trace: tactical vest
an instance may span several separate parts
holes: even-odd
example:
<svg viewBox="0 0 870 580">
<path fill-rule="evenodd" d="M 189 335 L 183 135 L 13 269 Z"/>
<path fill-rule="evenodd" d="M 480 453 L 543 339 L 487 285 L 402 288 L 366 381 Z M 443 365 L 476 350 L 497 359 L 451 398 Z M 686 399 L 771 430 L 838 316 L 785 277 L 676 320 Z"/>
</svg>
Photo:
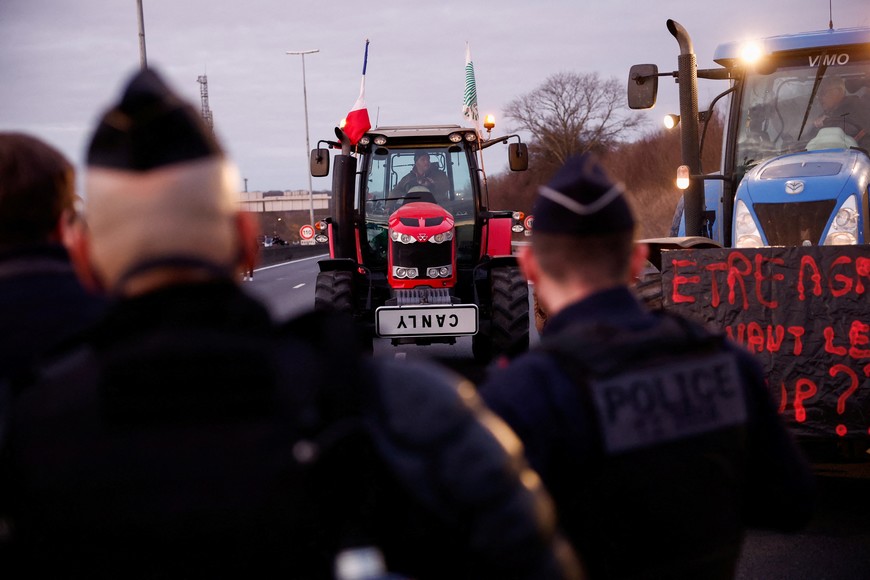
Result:
<svg viewBox="0 0 870 580">
<path fill-rule="evenodd" d="M 543 339 L 540 348 L 554 357 L 557 364 L 574 382 L 584 409 L 582 419 L 589 422 L 595 435 L 594 456 L 581 464 L 566 449 L 547 484 L 556 499 L 561 523 L 588 567 L 593 578 L 732 577 L 741 540 L 740 497 L 743 479 L 742 461 L 747 415 L 747 398 L 735 354 L 727 349 L 723 339 L 688 321 L 661 311 L 658 324 L 641 331 L 600 324 L 576 325 Z"/>
</svg>

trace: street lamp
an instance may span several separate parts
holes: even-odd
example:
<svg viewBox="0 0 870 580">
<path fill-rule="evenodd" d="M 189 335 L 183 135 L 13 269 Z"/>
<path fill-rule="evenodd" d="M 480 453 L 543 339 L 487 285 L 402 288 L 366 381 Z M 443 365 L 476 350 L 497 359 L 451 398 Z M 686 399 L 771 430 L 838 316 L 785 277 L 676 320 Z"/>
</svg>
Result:
<svg viewBox="0 0 870 580">
<path fill-rule="evenodd" d="M 304 100 L 305 125 L 306 139 L 306 159 L 305 168 L 308 164 L 308 156 L 310 151 L 309 128 L 308 121 L 307 94 L 305 68 L 305 55 L 319 52 L 319 49 L 299 51 L 287 51 L 286 54 L 291 55 L 300 55 L 302 59 L 303 92 Z M 313 188 L 312 183 L 311 172 L 307 170 L 309 189 L 309 224 L 314 224 Z"/>
</svg>

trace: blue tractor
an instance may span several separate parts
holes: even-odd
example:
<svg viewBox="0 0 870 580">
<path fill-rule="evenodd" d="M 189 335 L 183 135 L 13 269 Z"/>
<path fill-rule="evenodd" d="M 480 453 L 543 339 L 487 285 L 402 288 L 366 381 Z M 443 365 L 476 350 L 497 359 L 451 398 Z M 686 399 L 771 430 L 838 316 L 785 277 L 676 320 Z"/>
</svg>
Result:
<svg viewBox="0 0 870 580">
<path fill-rule="evenodd" d="M 679 24 L 669 19 L 667 27 L 680 43 L 679 71 L 659 74 L 656 65 L 637 65 L 631 68 L 628 93 L 631 108 L 651 108 L 655 102 L 658 76 L 676 76 L 680 89 L 680 116 L 668 116 L 681 125 L 683 165 L 678 169 L 678 186 L 685 189 L 669 239 L 652 240 L 659 248 L 703 246 L 745 247 L 867 244 L 870 240 L 868 189 L 870 172 L 870 28 L 835 29 L 771 37 L 750 44 L 726 43 L 715 49 L 714 61 L 722 67 L 698 71 L 690 37 Z M 720 100 L 726 104 L 722 166 L 712 174 L 702 174 L 699 157 L 705 131 L 699 129 L 700 122 L 709 122 Z M 728 88 L 714 99 L 707 111 L 698 113 L 697 78 L 730 80 Z"/>
<path fill-rule="evenodd" d="M 677 78 L 681 114 L 668 116 L 672 126 L 680 126 L 682 164 L 677 170 L 677 186 L 684 190 L 668 237 L 645 240 L 651 247 L 650 269 L 636 287 L 648 304 L 679 312 L 721 330 L 760 356 L 770 390 L 783 416 L 801 439 L 836 441 L 838 446 L 867 459 L 870 434 L 870 266 L 870 28 L 834 29 L 770 37 L 750 44 L 728 43 L 718 46 L 713 59 L 720 67 L 698 70 L 690 36 L 681 25 L 670 19 L 666 27 L 679 43 L 678 71 L 660 73 L 656 64 L 634 65 L 627 84 L 630 108 L 650 108 L 655 103 L 660 75 Z M 721 164 L 714 170 L 701 167 L 701 153 L 708 124 L 715 114 L 724 122 Z M 701 113 L 698 107 L 698 78 L 728 83 Z"/>
</svg>

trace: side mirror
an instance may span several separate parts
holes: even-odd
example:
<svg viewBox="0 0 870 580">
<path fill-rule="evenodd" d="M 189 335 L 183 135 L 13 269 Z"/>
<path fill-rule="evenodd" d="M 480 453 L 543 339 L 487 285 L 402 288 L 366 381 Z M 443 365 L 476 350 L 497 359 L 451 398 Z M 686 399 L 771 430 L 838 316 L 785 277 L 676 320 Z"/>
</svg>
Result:
<svg viewBox="0 0 870 580">
<path fill-rule="evenodd" d="M 627 91 L 628 103 L 629 108 L 634 109 L 647 109 L 652 108 L 655 104 L 657 96 L 658 80 L 658 67 L 654 64 L 642 64 L 638 65 L 633 65 L 630 69 Z"/>
<path fill-rule="evenodd" d="M 329 175 L 330 165 L 330 158 L 328 149 L 318 148 L 311 151 L 310 158 L 310 172 L 313 177 L 323 177 Z"/>
<path fill-rule="evenodd" d="M 523 143 L 513 143 L 509 145 L 509 166 L 512 171 L 524 171 L 528 169 L 528 151 L 527 144 Z"/>
</svg>

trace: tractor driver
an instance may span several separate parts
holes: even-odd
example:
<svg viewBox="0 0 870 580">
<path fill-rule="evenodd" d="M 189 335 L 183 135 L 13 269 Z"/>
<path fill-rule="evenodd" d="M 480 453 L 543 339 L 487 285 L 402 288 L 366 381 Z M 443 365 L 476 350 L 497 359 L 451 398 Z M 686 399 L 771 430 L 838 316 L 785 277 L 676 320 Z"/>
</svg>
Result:
<svg viewBox="0 0 870 580">
<path fill-rule="evenodd" d="M 433 193 L 438 203 L 447 201 L 447 194 L 449 186 L 449 180 L 446 174 L 435 166 L 431 164 L 428 152 L 420 150 L 414 153 L 414 165 L 410 172 L 400 180 L 396 187 L 396 192 L 400 195 L 406 195 L 414 186 L 423 186 Z"/>
<path fill-rule="evenodd" d="M 866 147 L 870 146 L 870 136 L 868 132 L 870 128 L 870 116 L 857 96 L 847 96 L 845 83 L 843 77 L 833 77 L 824 80 L 820 89 L 819 95 L 823 110 L 823 114 L 814 120 L 814 126 L 819 129 L 826 127 L 839 127 L 849 136 L 855 139 L 859 146 Z"/>
</svg>

